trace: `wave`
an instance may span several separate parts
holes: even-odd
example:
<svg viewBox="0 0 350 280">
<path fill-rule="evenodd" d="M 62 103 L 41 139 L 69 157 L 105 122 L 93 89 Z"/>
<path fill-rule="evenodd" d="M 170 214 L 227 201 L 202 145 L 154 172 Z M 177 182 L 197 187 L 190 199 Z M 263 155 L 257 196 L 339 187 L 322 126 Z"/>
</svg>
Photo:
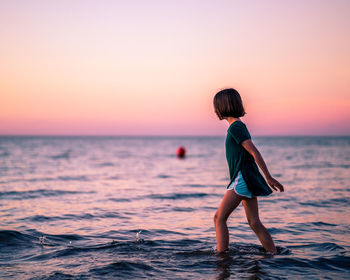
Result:
<svg viewBox="0 0 350 280">
<path fill-rule="evenodd" d="M 56 279 L 54 280 L 58 280 L 77 279 L 75 278 L 81 279 L 81 277 L 77 277 L 76 275 L 65 273 L 59 271 L 55 271 L 51 273 L 50 273 L 47 275 L 45 275 L 43 274 L 37 277 L 30 278 L 30 280 L 45 280 L 45 279 L 49 280 Z"/>
<path fill-rule="evenodd" d="M 132 200 L 125 198 L 111 198 L 108 200 L 112 201 L 117 202 L 129 202 Z"/>
<path fill-rule="evenodd" d="M 50 156 L 50 158 L 55 160 L 62 159 L 69 159 L 71 154 L 71 150 L 69 149 L 64 152 L 56 155 Z"/>
<path fill-rule="evenodd" d="M 110 176 L 105 178 L 105 180 L 119 180 L 120 178 L 121 177 L 114 175 L 116 176 Z"/>
<path fill-rule="evenodd" d="M 336 271 L 343 270 L 345 271 L 349 269 L 350 265 L 350 257 L 346 256 L 333 256 L 327 258 L 323 257 L 315 258 L 317 259 L 302 258 L 292 257 L 294 258 L 286 257 L 282 257 L 273 259 L 272 263 L 276 266 L 280 267 L 280 269 L 289 269 L 291 270 L 302 271 L 307 274 L 310 274 L 310 270 L 306 268 L 316 269 L 320 271 L 319 273 L 324 275 L 325 271 Z"/>
<path fill-rule="evenodd" d="M 350 167 L 350 165 L 348 164 L 335 164 L 327 162 L 320 162 L 322 163 L 305 164 L 290 166 L 290 168 L 295 169 L 313 169 L 332 168 L 339 169 L 337 168 L 344 169 L 349 169 Z"/>
<path fill-rule="evenodd" d="M 321 243 L 312 243 L 308 244 L 298 245 L 291 246 L 291 248 L 296 249 L 301 249 L 305 250 L 308 249 L 312 249 L 313 251 L 330 252 L 337 252 L 341 253 L 342 251 L 343 253 L 345 252 L 345 248 L 341 246 L 334 243 L 328 242 L 325 242 Z"/>
<path fill-rule="evenodd" d="M 231 243 L 228 251 L 219 255 L 213 247 L 213 243 L 206 240 L 182 238 L 174 240 L 167 240 L 167 237 L 177 232 L 159 229 L 153 230 L 142 230 L 141 236 L 146 239 L 138 242 L 133 238 L 139 230 L 105 232 L 99 235 L 89 236 L 75 234 L 67 235 L 53 235 L 40 233 L 34 230 L 23 233 L 18 231 L 4 230 L 0 231 L 0 246 L 2 254 L 0 258 L 0 266 L 15 264 L 19 261 L 24 265 L 31 266 L 33 262 L 43 261 L 49 264 L 53 261 L 68 264 L 63 268 L 70 269 L 73 262 L 79 266 L 84 258 L 97 260 L 84 267 L 85 273 L 81 270 L 83 266 L 75 271 L 79 277 L 96 278 L 104 276 L 108 278 L 139 278 L 146 277 L 160 279 L 173 269 L 181 273 L 179 278 L 187 278 L 182 274 L 190 271 L 205 272 L 209 267 L 214 270 L 223 268 L 225 273 L 241 273 L 243 276 L 252 273 L 257 276 L 264 276 L 264 268 L 268 267 L 276 273 L 282 270 L 284 276 L 293 271 L 305 276 L 317 272 L 317 277 L 327 272 L 332 273 L 336 276 L 349 270 L 350 257 L 346 255 L 346 249 L 334 243 L 314 243 L 285 247 L 277 246 L 278 256 L 273 256 L 265 252 L 262 246 L 253 244 L 241 243 Z M 58 275 L 54 265 L 50 267 L 53 271 L 47 269 L 39 271 L 49 276 Z M 67 276 L 66 271 L 62 271 L 62 278 Z M 312 254 L 304 255 L 309 249 Z M 44 235 L 44 242 L 39 242 Z"/>
<path fill-rule="evenodd" d="M 169 178 L 173 177 L 170 175 L 164 174 L 160 174 L 155 177 L 157 178 L 162 178 L 163 179 Z"/>
<path fill-rule="evenodd" d="M 84 220 L 89 220 L 103 218 L 111 218 L 126 219 L 123 216 L 115 212 L 106 212 L 102 214 L 92 214 L 88 213 L 80 215 L 68 214 L 67 214 L 60 216 L 54 216 L 36 215 L 19 219 L 19 220 L 23 221 L 40 222 L 47 222 L 63 220 L 75 220 L 79 221 Z"/>
<path fill-rule="evenodd" d="M 35 238 L 32 236 L 27 234 L 21 233 L 17 231 L 13 230 L 0 230 L 0 247 L 9 246 L 27 245 L 31 243 Z"/>
<path fill-rule="evenodd" d="M 30 178 L 16 179 L 12 179 L 4 181 L 0 181 L 0 183 L 5 183 L 24 182 L 40 182 L 59 181 L 78 181 L 87 182 L 92 180 L 87 176 L 85 175 L 79 175 L 77 176 L 68 176 L 48 177 L 38 177 Z"/>
<path fill-rule="evenodd" d="M 192 212 L 196 210 L 195 208 L 189 207 L 175 207 L 171 209 L 171 211 L 180 212 Z"/>
<path fill-rule="evenodd" d="M 339 198 L 334 198 L 323 200 L 310 200 L 302 202 L 299 202 L 300 205 L 302 205 L 310 207 L 310 206 L 324 208 L 333 207 L 331 208 L 338 207 L 348 207 L 348 206 L 350 203 L 350 197 L 337 197 Z"/>
<path fill-rule="evenodd" d="M 11 154 L 7 151 L 4 151 L 0 153 L 0 157 L 9 157 L 10 155 Z"/>
<path fill-rule="evenodd" d="M 87 193 L 95 193 L 94 191 L 88 192 L 75 191 L 59 190 L 40 189 L 38 190 L 18 191 L 16 191 L 0 192 L 0 199 L 10 199 L 14 200 L 31 199 L 45 197 L 59 196 L 66 195 L 78 194 Z"/>
<path fill-rule="evenodd" d="M 10 256 L 15 257 L 13 250 L 23 250 L 35 247 L 40 247 L 44 246 L 49 247 L 53 247 L 62 246 L 66 247 L 73 241 L 82 241 L 86 239 L 84 236 L 75 234 L 62 234 L 56 235 L 46 234 L 39 232 L 35 230 L 29 230 L 25 233 L 13 230 L 0 230 L 0 247 L 3 253 L 5 253 L 7 248 L 11 250 L 7 252 Z M 28 258 L 34 257 L 26 255 Z"/>
<path fill-rule="evenodd" d="M 75 215 L 71 214 L 64 214 L 66 215 L 58 216 L 52 216 L 36 215 L 29 217 L 23 218 L 20 220 L 29 220 L 33 222 L 43 222 L 59 220 L 80 220 L 91 219 L 96 218 L 96 216 L 91 214 Z"/>
<path fill-rule="evenodd" d="M 174 193 L 170 194 L 153 194 L 145 196 L 145 198 L 156 199 L 164 199 L 173 200 L 184 199 L 195 198 L 199 198 L 207 196 L 217 196 L 216 194 L 200 193 Z"/>
<path fill-rule="evenodd" d="M 136 277 L 138 276 L 143 278 L 145 276 L 145 272 L 150 271 L 159 271 L 156 268 L 146 264 L 146 263 L 139 261 L 138 262 L 134 261 L 125 260 L 121 260 L 104 265 L 92 268 L 88 271 L 96 275 L 104 275 L 109 274 L 107 275 L 112 276 L 114 275 L 110 273 L 114 271 L 114 272 L 118 273 L 115 275 L 120 277 L 124 275 L 125 275 L 126 278 L 130 278 L 131 276 Z M 130 275 L 131 272 L 135 272 L 132 274 Z M 139 272 L 136 274 L 134 273 Z"/>
<path fill-rule="evenodd" d="M 57 180 L 68 181 L 91 181 L 88 177 L 84 175 L 79 175 L 81 176 L 59 176 L 56 178 Z"/>
<path fill-rule="evenodd" d="M 113 236 L 113 232 L 106 233 L 96 236 L 86 236 L 75 234 L 57 234 L 57 235 L 41 233 L 34 230 L 24 233 L 13 230 L 0 230 L 0 246 L 15 246 L 20 247 L 24 245 L 28 248 L 28 245 L 45 246 L 51 245 L 58 247 L 58 251 L 55 251 L 56 256 L 64 254 L 69 254 L 65 251 L 69 249 L 73 253 L 84 251 L 91 251 L 111 248 L 114 247 L 125 247 L 126 250 L 132 250 L 135 248 L 141 249 L 140 244 L 146 251 L 148 247 L 152 247 L 159 251 L 168 251 L 172 249 L 175 255 L 197 256 L 200 255 L 212 255 L 217 253 L 206 241 L 195 239 L 191 239 L 185 238 L 173 240 L 166 240 L 165 237 L 175 234 L 184 235 L 182 233 L 160 229 L 157 230 L 142 230 L 142 235 L 146 240 L 140 243 L 133 239 L 125 240 L 121 240 Z M 345 250 L 344 248 L 334 243 L 315 243 L 306 245 L 290 246 L 291 250 L 285 247 L 277 246 L 278 253 L 281 255 L 291 255 L 293 250 L 310 248 L 318 250 L 325 250 L 337 252 Z M 228 252 L 229 255 L 265 255 L 266 253 L 262 246 L 253 244 L 239 243 L 231 243 Z M 138 231 L 137 229 L 122 233 L 130 237 L 135 235 Z M 93 240 L 96 239 L 108 239 L 108 242 L 99 243 Z M 150 235 L 154 237 L 159 236 L 163 239 L 147 240 Z M 44 236 L 46 241 L 40 243 L 40 238 Z"/>
<path fill-rule="evenodd" d="M 103 162 L 98 164 L 95 166 L 102 167 L 110 167 L 115 166 L 117 165 L 112 162 Z"/>
</svg>

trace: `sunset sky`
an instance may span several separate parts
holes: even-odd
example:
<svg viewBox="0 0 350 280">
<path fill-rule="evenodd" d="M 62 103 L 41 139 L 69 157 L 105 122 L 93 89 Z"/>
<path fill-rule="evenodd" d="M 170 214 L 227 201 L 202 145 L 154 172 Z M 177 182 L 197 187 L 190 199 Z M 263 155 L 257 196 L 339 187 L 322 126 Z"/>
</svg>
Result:
<svg viewBox="0 0 350 280">
<path fill-rule="evenodd" d="M 225 135 L 227 123 L 218 120 L 214 113 L 212 99 L 217 91 L 226 87 L 234 87 L 240 92 L 248 114 L 243 119 L 253 135 L 350 135 L 350 1 L 232 1 L 85 1 L 26 1 L 2 0 L 0 6 L 0 134 L 115 135 Z"/>
</svg>

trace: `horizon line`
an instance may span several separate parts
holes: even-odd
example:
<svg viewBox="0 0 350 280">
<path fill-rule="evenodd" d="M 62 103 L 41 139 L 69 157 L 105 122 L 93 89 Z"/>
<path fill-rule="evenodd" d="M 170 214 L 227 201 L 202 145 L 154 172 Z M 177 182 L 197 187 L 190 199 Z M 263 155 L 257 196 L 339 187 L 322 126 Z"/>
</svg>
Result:
<svg viewBox="0 0 350 280">
<path fill-rule="evenodd" d="M 196 134 L 187 135 L 181 134 L 177 135 L 173 134 L 142 134 L 138 135 L 122 134 L 0 134 L 0 137 L 131 137 L 150 137 L 148 138 L 157 137 L 225 137 L 226 134 L 219 135 L 219 134 L 210 135 L 200 134 L 194 135 Z M 251 138 L 260 137 L 350 137 L 350 134 L 256 134 Z"/>
</svg>

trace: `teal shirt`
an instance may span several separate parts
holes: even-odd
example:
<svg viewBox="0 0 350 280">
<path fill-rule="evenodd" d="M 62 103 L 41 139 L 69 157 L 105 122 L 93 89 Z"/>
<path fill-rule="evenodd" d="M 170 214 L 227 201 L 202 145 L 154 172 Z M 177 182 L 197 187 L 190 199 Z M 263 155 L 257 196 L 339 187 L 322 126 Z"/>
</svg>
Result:
<svg viewBox="0 0 350 280">
<path fill-rule="evenodd" d="M 227 135 L 225 144 L 226 150 L 226 157 L 228 164 L 230 176 L 230 185 L 234 180 L 240 170 L 249 190 L 252 192 L 253 196 L 265 196 L 273 193 L 265 180 L 259 171 L 257 164 L 252 156 L 241 144 L 244 141 L 251 138 L 250 134 L 244 123 L 240 121 L 236 121 L 230 125 L 227 131 Z"/>
</svg>

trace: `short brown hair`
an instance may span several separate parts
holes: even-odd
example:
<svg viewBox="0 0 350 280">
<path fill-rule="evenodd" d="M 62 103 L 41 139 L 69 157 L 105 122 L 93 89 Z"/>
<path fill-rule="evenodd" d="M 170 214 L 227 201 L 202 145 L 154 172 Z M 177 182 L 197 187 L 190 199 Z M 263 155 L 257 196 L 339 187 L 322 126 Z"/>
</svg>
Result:
<svg viewBox="0 0 350 280">
<path fill-rule="evenodd" d="M 226 117 L 235 117 L 233 118 L 243 117 L 246 113 L 243 106 L 242 100 L 239 94 L 236 90 L 232 88 L 228 88 L 220 91 L 216 94 L 213 101 L 214 105 L 215 112 L 219 118 L 221 120 Z"/>
</svg>

